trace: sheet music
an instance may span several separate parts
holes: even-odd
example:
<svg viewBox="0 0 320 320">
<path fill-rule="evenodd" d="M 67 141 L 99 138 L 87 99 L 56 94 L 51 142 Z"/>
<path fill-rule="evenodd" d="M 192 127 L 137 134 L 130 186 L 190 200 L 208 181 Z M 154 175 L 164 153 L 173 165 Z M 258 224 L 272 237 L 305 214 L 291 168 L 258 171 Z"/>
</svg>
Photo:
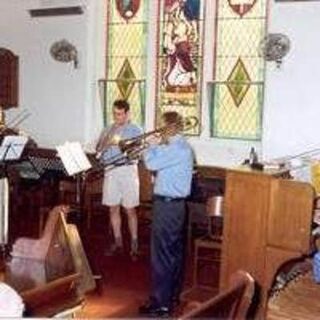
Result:
<svg viewBox="0 0 320 320">
<path fill-rule="evenodd" d="M 26 144 L 28 140 L 28 137 L 24 136 L 14 136 L 8 135 L 10 136 L 5 136 L 0 147 L 0 161 L 15 160 L 16 160 L 20 158 Z"/>
<path fill-rule="evenodd" d="M 91 168 L 91 164 L 88 159 L 83 150 L 80 143 L 78 142 L 66 142 L 62 145 L 56 147 L 56 148 L 61 159 L 65 167 L 65 168 L 69 175 L 73 175 L 80 172 L 85 171 Z"/>
</svg>

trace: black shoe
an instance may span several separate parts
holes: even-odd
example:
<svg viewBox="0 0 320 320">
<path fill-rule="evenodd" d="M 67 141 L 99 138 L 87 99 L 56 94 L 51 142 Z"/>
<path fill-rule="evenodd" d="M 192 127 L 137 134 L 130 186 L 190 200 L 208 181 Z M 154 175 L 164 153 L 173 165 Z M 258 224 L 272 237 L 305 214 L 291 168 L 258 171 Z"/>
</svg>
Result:
<svg viewBox="0 0 320 320">
<path fill-rule="evenodd" d="M 171 303 L 172 301 L 172 307 L 175 308 L 179 306 L 181 302 L 179 297 L 173 297 Z"/>
<path fill-rule="evenodd" d="M 149 317 L 166 318 L 170 316 L 170 312 L 169 308 L 165 307 L 158 307 L 149 302 L 146 303 L 146 304 L 139 307 L 139 315 Z"/>
</svg>

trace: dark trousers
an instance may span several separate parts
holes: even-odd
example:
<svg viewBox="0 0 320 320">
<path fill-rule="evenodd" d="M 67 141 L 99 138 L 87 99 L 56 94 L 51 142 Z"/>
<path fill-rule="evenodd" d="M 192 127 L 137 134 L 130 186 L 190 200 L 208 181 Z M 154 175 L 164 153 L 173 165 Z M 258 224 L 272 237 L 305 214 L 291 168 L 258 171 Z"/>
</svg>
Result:
<svg viewBox="0 0 320 320">
<path fill-rule="evenodd" d="M 151 243 L 151 263 L 152 289 L 151 298 L 158 307 L 165 307 L 172 308 L 172 299 L 178 298 L 181 291 L 184 272 L 185 228 L 186 214 L 185 199 L 169 201 L 155 196 L 153 206 L 152 236 Z"/>
</svg>

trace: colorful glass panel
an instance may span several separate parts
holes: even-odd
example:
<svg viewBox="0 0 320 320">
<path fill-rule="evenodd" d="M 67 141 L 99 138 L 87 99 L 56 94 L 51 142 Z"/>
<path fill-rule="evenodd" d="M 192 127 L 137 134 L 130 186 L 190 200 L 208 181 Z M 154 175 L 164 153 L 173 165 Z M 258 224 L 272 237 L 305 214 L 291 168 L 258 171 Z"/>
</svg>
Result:
<svg viewBox="0 0 320 320">
<path fill-rule="evenodd" d="M 203 21 L 203 1 L 199 0 L 161 0 L 159 23 L 158 64 L 158 76 L 156 112 L 156 120 L 159 121 L 160 116 L 163 112 L 175 110 L 185 117 L 190 116 L 196 116 L 199 120 L 199 125 L 187 133 L 192 134 L 199 134 L 201 113 L 200 114 L 201 94 L 202 49 L 203 39 L 202 40 Z"/>
<path fill-rule="evenodd" d="M 104 120 L 106 125 L 112 122 L 112 104 L 115 99 L 127 99 L 131 106 L 131 117 L 133 122 L 144 126 L 145 102 L 146 57 L 147 45 L 148 5 L 149 1 L 145 0 L 108 0 L 108 7 L 107 34 L 106 79 L 104 82 Z"/>
<path fill-rule="evenodd" d="M 217 0 L 216 15 L 216 32 L 215 47 L 214 80 L 212 86 L 211 119 L 211 132 L 212 136 L 220 138 L 230 138 L 252 140 L 257 140 L 261 139 L 262 127 L 262 113 L 264 82 L 265 64 L 264 60 L 260 55 L 259 47 L 261 40 L 266 36 L 266 30 L 267 0 Z"/>
</svg>

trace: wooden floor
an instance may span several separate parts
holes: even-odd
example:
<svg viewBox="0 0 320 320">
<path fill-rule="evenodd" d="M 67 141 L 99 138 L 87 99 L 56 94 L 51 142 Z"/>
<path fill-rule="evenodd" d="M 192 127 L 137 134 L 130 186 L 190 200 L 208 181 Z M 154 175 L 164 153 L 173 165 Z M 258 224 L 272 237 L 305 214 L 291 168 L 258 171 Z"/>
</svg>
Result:
<svg viewBox="0 0 320 320">
<path fill-rule="evenodd" d="M 149 283 L 148 276 L 149 272 L 148 267 L 148 263 L 146 257 L 141 257 L 133 263 L 127 255 L 123 257 L 101 257 L 100 265 L 103 278 L 102 288 L 96 292 L 88 296 L 83 312 L 81 314 L 82 317 L 90 318 L 123 317 L 137 317 L 138 306 L 144 302 L 148 294 L 148 287 Z"/>
<path fill-rule="evenodd" d="M 133 262 L 129 255 L 128 251 L 128 240 L 126 239 L 126 250 L 125 255 L 110 257 L 103 254 L 109 242 L 106 229 L 102 222 L 97 224 L 93 231 L 88 234 L 84 242 L 87 249 L 88 256 L 95 273 L 101 274 L 102 278 L 101 287 L 95 292 L 88 295 L 84 308 L 78 316 L 85 318 L 139 318 L 138 311 L 139 306 L 145 302 L 149 295 L 150 279 L 150 257 L 149 253 L 150 233 L 147 226 L 139 230 L 140 239 L 142 243 L 140 247 L 140 254 L 137 260 Z M 185 289 L 191 287 L 192 271 L 192 255 L 190 252 L 186 264 Z M 176 311 L 175 316 L 181 313 L 186 302 L 185 300 Z M 216 275 L 211 272 L 212 281 L 217 283 Z M 203 290 L 203 295 L 207 297 L 210 292 Z M 196 295 L 203 300 L 201 296 L 202 290 Z"/>
<path fill-rule="evenodd" d="M 102 276 L 100 289 L 88 295 L 85 306 L 78 316 L 84 318 L 138 318 L 138 307 L 148 298 L 150 282 L 150 265 L 149 261 L 150 227 L 144 223 L 139 225 L 140 247 L 140 255 L 137 261 L 132 261 L 129 255 L 129 245 L 127 227 L 124 223 L 122 232 L 125 236 L 125 245 L 126 251 L 123 255 L 111 257 L 103 255 L 110 242 L 107 225 L 103 216 L 98 216 L 91 230 L 83 235 L 83 239 L 87 254 L 95 273 Z M 266 320 L 316 320 L 320 319 L 320 286 L 313 281 L 311 269 L 310 271 L 292 281 L 277 295 L 269 301 L 269 308 Z M 184 290 L 186 290 L 192 286 L 193 258 L 192 247 L 190 246 L 186 263 Z M 211 280 L 214 285 L 218 283 L 216 270 L 203 266 L 200 280 Z M 195 290 L 196 300 L 203 300 L 214 294 L 200 290 Z M 185 303 L 176 310 L 176 315 L 182 314 Z M 195 296 L 187 297 L 194 301 Z"/>
<path fill-rule="evenodd" d="M 114 317 L 118 318 L 125 317 L 137 317 L 138 306 L 148 298 L 149 284 L 149 247 L 148 243 L 150 238 L 149 231 L 147 228 L 140 229 L 141 237 L 140 255 L 136 261 L 132 260 L 129 254 L 128 234 L 126 224 L 123 227 L 123 233 L 125 236 L 125 253 L 119 256 L 106 256 L 105 252 L 110 244 L 110 231 L 107 226 L 107 220 L 103 216 L 96 217 L 91 229 L 83 235 L 83 240 L 87 255 L 94 273 L 102 277 L 101 281 L 97 281 L 98 287 L 96 291 L 88 295 L 86 301 L 84 309 L 79 316 L 87 318 L 105 318 Z"/>
<path fill-rule="evenodd" d="M 131 261 L 128 254 L 118 257 L 107 257 L 102 254 L 106 246 L 105 240 L 100 231 L 91 236 L 90 247 L 90 256 L 94 252 L 92 261 L 103 277 L 103 286 L 101 294 L 96 292 L 89 295 L 85 307 L 79 316 L 87 318 L 134 318 L 139 317 L 137 310 L 139 306 L 147 299 L 149 292 L 150 276 L 148 237 L 144 236 L 145 241 L 141 255 L 137 261 Z M 269 308 L 266 320 L 298 320 L 302 319 L 311 320 L 316 320 L 320 319 L 320 286 L 313 281 L 312 272 L 310 271 L 292 281 L 280 292 L 269 301 Z M 192 276 L 192 251 L 186 263 L 186 276 L 184 289 L 190 288 Z M 215 272 L 207 271 L 205 276 L 213 279 L 217 276 Z M 183 310 L 184 304 L 177 311 L 174 315 L 179 315 Z M 202 291 L 196 293 L 198 300 L 203 300 L 200 296 Z"/>
<path fill-rule="evenodd" d="M 99 287 L 96 291 L 87 295 L 85 304 L 83 309 L 77 316 L 83 318 L 138 318 L 138 307 L 148 298 L 150 282 L 150 266 L 149 259 L 150 229 L 148 225 L 142 224 L 139 229 L 140 243 L 140 255 L 137 261 L 132 261 L 128 253 L 128 236 L 125 237 L 125 243 L 126 251 L 123 255 L 111 257 L 103 254 L 110 243 L 108 235 L 107 219 L 103 216 L 95 217 L 94 223 L 91 229 L 86 231 L 81 235 L 89 261 L 95 274 L 101 275 L 102 280 L 98 281 Z M 301 319 L 312 320 L 320 319 L 320 285 L 314 283 L 311 272 L 306 274 L 289 283 L 282 291 L 269 302 L 269 311 L 267 315 L 267 320 L 299 320 Z M 190 249 L 186 265 L 186 273 L 184 289 L 188 289 L 191 285 L 193 262 L 192 249 Z M 209 269 L 203 270 L 202 277 L 206 279 L 210 279 L 217 284 L 217 271 Z M 175 315 L 179 315 L 183 310 L 184 305 L 177 310 Z M 203 300 L 201 296 L 202 291 L 196 293 L 198 300 Z M 123 225 L 123 232 L 126 236 L 128 234 L 126 225 Z M 211 294 L 207 291 L 205 294 Z"/>
</svg>

